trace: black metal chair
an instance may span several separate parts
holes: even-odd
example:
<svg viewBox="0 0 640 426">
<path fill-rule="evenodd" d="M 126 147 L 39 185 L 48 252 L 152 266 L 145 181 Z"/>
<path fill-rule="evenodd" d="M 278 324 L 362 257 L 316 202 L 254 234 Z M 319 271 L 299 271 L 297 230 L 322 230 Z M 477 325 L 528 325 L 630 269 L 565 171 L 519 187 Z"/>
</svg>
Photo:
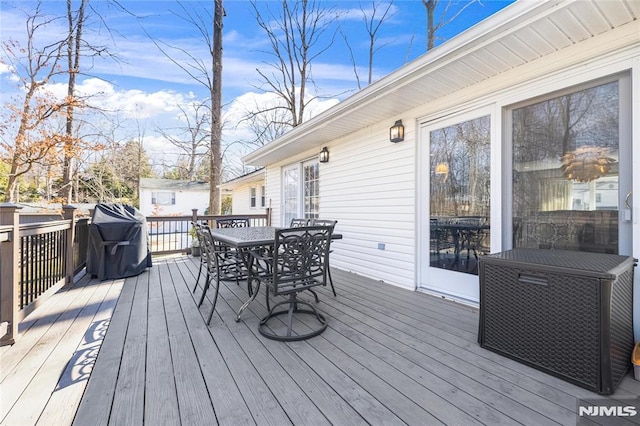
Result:
<svg viewBox="0 0 640 426">
<path fill-rule="evenodd" d="M 259 332 L 264 336 L 270 339 L 284 341 L 293 341 L 306 339 L 319 335 L 326 329 L 327 323 L 323 315 L 319 313 L 313 305 L 297 297 L 299 293 L 320 285 L 326 285 L 328 266 L 328 256 L 332 230 L 332 226 L 310 226 L 278 230 L 275 234 L 275 244 L 271 259 L 258 259 L 257 265 L 260 269 L 261 261 L 272 266 L 269 274 L 265 274 L 260 278 L 267 285 L 267 306 L 269 306 L 269 294 L 276 296 L 287 296 L 287 299 L 276 303 L 265 317 L 260 320 Z M 300 315 L 308 315 L 319 324 L 309 332 L 295 332 L 294 327 L 294 317 Z M 275 326 L 270 320 L 281 315 L 286 315 L 285 328 Z M 309 308 L 300 308 L 300 304 Z M 286 305 L 286 309 L 279 308 Z"/>
<path fill-rule="evenodd" d="M 250 222 L 249 218 L 224 218 L 220 219 L 216 219 L 216 228 L 233 228 L 248 227 L 250 226 Z"/>
<path fill-rule="evenodd" d="M 337 223 L 337 220 L 316 219 L 312 219 L 311 221 L 311 225 L 316 226 L 330 226 L 332 229 L 332 233 L 335 229 L 335 227 Z M 329 281 L 334 297 L 337 296 L 332 279 L 330 267 L 328 267 L 328 275 Z M 333 252 L 330 248 L 329 253 Z"/>
<path fill-rule="evenodd" d="M 212 307 L 206 323 L 210 324 L 215 308 L 221 281 L 234 281 L 238 282 L 240 276 L 246 276 L 246 270 L 243 263 L 240 265 L 235 257 L 229 257 L 229 252 L 228 247 L 213 238 L 207 225 L 199 225 L 200 229 L 202 241 L 202 254 L 205 258 L 203 264 L 206 265 L 206 279 L 201 296 L 198 303 L 198 308 L 202 305 L 208 291 L 211 289 L 215 292 L 212 299 Z"/>
<path fill-rule="evenodd" d="M 306 218 L 292 218 L 291 220 L 290 227 L 293 228 L 300 227 L 309 226 L 310 222 L 310 219 Z"/>
<path fill-rule="evenodd" d="M 196 222 L 191 221 L 191 225 L 194 230 L 195 228 L 196 235 L 201 251 L 205 249 L 203 247 L 204 243 L 202 233 L 202 225 Z M 200 256 L 200 262 L 198 274 L 194 287 L 192 292 L 195 293 L 196 289 L 197 289 L 200 277 L 202 274 L 203 267 L 205 267 L 208 258 L 204 255 L 203 251 Z"/>
</svg>

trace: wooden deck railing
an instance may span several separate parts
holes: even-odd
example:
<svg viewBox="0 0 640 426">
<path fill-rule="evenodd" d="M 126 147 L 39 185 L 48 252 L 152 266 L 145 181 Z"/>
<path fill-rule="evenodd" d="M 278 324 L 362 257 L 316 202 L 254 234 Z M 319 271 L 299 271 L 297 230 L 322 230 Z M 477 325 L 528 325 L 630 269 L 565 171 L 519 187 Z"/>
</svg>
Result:
<svg viewBox="0 0 640 426">
<path fill-rule="evenodd" d="M 63 220 L 19 225 L 19 206 L 9 203 L 0 204 L 0 280 L 0 346 L 13 343 L 17 334 L 17 324 L 37 307 L 44 300 L 63 286 L 73 283 L 74 272 L 79 265 L 74 264 L 74 246 L 80 243 L 74 239 L 77 221 L 75 215 L 76 208 L 72 206 L 63 206 Z M 77 261 L 81 261 L 80 255 Z"/>
<path fill-rule="evenodd" d="M 89 235 L 89 218 L 76 218 L 75 206 L 63 206 L 63 220 L 20 224 L 19 206 L 10 203 L 0 204 L 0 346 L 11 344 L 16 340 L 18 323 L 46 299 L 65 285 L 72 285 L 74 276 L 85 268 Z M 263 215 L 198 215 L 195 208 L 190 216 L 147 216 L 148 246 L 153 254 L 187 252 L 191 246 L 192 237 L 189 232 L 192 221 L 206 221 L 215 226 L 215 219 L 238 217 L 248 217 L 252 226 L 265 226 L 271 223 L 269 210 Z"/>
</svg>

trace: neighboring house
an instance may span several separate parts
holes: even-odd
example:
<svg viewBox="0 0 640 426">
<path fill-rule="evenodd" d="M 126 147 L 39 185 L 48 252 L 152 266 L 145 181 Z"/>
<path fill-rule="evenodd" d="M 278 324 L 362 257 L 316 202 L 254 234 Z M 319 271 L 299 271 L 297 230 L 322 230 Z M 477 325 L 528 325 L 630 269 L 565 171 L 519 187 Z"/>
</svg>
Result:
<svg viewBox="0 0 640 426">
<path fill-rule="evenodd" d="M 181 180 L 142 178 L 140 181 L 140 210 L 145 216 L 186 215 L 192 215 L 192 209 L 197 208 L 199 214 L 203 214 L 209 205 L 209 184 L 205 182 L 197 182 Z"/>
<path fill-rule="evenodd" d="M 265 190 L 265 173 L 263 167 L 257 170 L 227 181 L 219 187 L 223 190 L 231 191 L 232 195 L 232 214 L 236 215 L 251 214 L 264 214 L 266 208 L 269 207 L 269 200 L 267 200 Z"/>
<path fill-rule="evenodd" d="M 640 148 L 640 1 L 519 1 L 373 84 L 244 158 L 247 164 L 265 167 L 266 198 L 271 204 L 273 225 L 286 225 L 292 217 L 318 217 L 338 220 L 337 229 L 345 237 L 333 245 L 332 266 L 376 278 L 397 286 L 425 291 L 475 305 L 480 295 L 475 257 L 516 247 L 552 248 L 610 252 L 640 257 L 640 223 L 632 214 L 632 207 L 640 213 L 640 190 L 628 196 L 640 183 Z M 390 129 L 399 119 L 403 125 L 404 138 L 390 138 Z M 329 153 L 328 163 L 319 163 L 319 153 L 324 146 Z M 458 232 L 454 226 L 464 223 L 476 234 Z M 636 272 L 636 295 L 640 295 L 639 276 Z"/>
</svg>

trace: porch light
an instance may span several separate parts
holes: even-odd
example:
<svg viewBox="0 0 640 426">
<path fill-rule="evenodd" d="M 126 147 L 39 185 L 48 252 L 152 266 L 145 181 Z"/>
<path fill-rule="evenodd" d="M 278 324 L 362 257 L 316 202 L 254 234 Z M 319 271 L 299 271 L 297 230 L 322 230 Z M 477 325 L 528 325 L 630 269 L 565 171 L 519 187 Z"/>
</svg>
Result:
<svg viewBox="0 0 640 426">
<path fill-rule="evenodd" d="M 397 120 L 394 124 L 390 129 L 390 141 L 394 143 L 400 142 L 404 140 L 404 127 L 402 123 L 402 120 Z"/>
<path fill-rule="evenodd" d="M 329 160 L 329 152 L 327 147 L 323 147 L 319 155 L 319 162 L 322 163 L 327 163 Z"/>
<path fill-rule="evenodd" d="M 599 178 L 605 175 L 610 171 L 611 165 L 615 160 L 606 156 L 604 151 L 601 147 L 586 146 L 582 146 L 570 152 L 565 153 L 561 159 L 561 170 L 566 178 L 578 182 L 589 182 Z"/>
</svg>

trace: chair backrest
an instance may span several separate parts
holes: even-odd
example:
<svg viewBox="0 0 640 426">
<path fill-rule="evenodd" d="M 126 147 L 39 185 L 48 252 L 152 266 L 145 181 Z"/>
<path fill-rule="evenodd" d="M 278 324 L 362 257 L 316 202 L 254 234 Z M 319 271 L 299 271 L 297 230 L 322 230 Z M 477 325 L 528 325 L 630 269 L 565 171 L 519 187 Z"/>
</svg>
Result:
<svg viewBox="0 0 640 426">
<path fill-rule="evenodd" d="M 291 221 L 290 226 L 291 228 L 302 227 L 308 226 L 310 221 L 308 218 L 292 218 Z"/>
<path fill-rule="evenodd" d="M 216 219 L 216 228 L 233 228 L 248 227 L 250 226 L 250 222 L 249 218 L 228 218 L 224 219 Z"/>
<path fill-rule="evenodd" d="M 221 279 L 235 278 L 232 272 L 223 267 L 225 264 L 225 260 L 229 253 L 228 246 L 214 239 L 211 233 L 208 225 L 199 225 L 199 231 L 201 235 L 201 249 L 209 268 L 220 276 Z"/>
<path fill-rule="evenodd" d="M 328 226 L 332 227 L 333 230 L 337 224 L 337 220 L 317 219 L 312 219 L 310 224 L 313 226 Z"/>
<path fill-rule="evenodd" d="M 191 221 L 192 230 L 193 229 L 194 229 L 196 234 L 196 238 L 200 246 L 204 245 L 203 244 L 202 233 L 202 226 L 201 224 L 197 222 Z"/>
<path fill-rule="evenodd" d="M 326 285 L 327 279 L 329 247 L 333 228 L 329 226 L 310 226 L 277 230 L 275 234 L 275 245 L 273 255 L 273 273 L 272 290 L 274 295 L 279 295 L 302 291 L 310 287 L 318 285 Z"/>
</svg>

